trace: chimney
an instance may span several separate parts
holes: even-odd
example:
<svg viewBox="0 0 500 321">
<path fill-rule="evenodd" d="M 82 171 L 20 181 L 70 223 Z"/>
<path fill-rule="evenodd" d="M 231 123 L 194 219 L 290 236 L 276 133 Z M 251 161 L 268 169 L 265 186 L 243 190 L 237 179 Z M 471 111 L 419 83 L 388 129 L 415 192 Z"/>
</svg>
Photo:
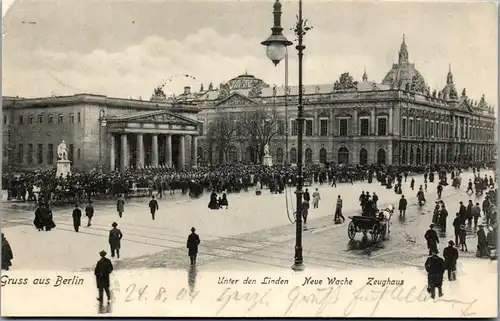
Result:
<svg viewBox="0 0 500 321">
<path fill-rule="evenodd" d="M 190 94 L 190 89 L 191 89 L 189 86 L 185 86 L 184 89 L 184 94 L 186 95 Z"/>
</svg>

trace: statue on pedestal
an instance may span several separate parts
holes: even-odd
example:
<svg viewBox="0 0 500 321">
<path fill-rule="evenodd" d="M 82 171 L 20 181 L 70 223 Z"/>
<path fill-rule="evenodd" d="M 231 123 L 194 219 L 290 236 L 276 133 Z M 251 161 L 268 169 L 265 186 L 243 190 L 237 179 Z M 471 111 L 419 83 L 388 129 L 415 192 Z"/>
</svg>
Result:
<svg viewBox="0 0 500 321">
<path fill-rule="evenodd" d="M 269 156 L 269 146 L 267 143 L 264 147 L 264 154 L 265 156 Z"/>
<path fill-rule="evenodd" d="M 61 160 L 68 160 L 68 149 L 64 140 L 62 140 L 62 142 L 58 145 L 57 150 L 58 156 L 60 161 Z"/>
</svg>

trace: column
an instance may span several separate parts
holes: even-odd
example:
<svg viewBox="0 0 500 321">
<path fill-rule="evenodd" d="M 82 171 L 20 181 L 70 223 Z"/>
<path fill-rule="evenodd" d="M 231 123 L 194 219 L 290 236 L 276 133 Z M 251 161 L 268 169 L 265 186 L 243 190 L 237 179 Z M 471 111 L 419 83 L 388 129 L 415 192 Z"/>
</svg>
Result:
<svg viewBox="0 0 500 321">
<path fill-rule="evenodd" d="M 171 166 L 172 168 L 172 144 L 171 140 L 172 136 L 170 135 L 166 135 L 165 144 L 165 165 L 170 168 Z"/>
<path fill-rule="evenodd" d="M 179 145 L 178 164 L 178 169 L 180 170 L 184 170 L 185 166 L 185 137 L 184 135 L 180 135 L 179 141 Z"/>
<path fill-rule="evenodd" d="M 360 132 L 359 133 L 358 122 L 358 111 L 356 108 L 353 110 L 352 127 L 352 135 L 357 136 L 359 136 Z"/>
<path fill-rule="evenodd" d="M 144 134 L 141 133 L 137 134 L 137 167 L 140 168 L 144 168 L 144 144 L 143 135 Z"/>
<path fill-rule="evenodd" d="M 194 135 L 192 135 L 191 138 L 191 166 L 192 168 L 196 168 L 197 166 L 197 147 L 198 149 L 197 143 L 197 139 L 198 137 Z"/>
<path fill-rule="evenodd" d="M 129 152 L 128 143 L 127 134 L 122 134 L 121 137 L 121 171 L 124 172 L 128 166 L 129 162 Z"/>
<path fill-rule="evenodd" d="M 370 119 L 371 133 L 373 135 L 375 135 L 376 126 L 375 121 L 376 121 L 375 116 L 375 111 L 374 107 L 371 111 L 371 121 Z"/>
<path fill-rule="evenodd" d="M 391 106 L 389 109 L 388 132 L 388 134 L 391 135 L 393 135 L 393 109 Z M 408 127 L 409 119 L 407 116 L 407 122 L 406 126 Z"/>
<path fill-rule="evenodd" d="M 393 157 L 393 146 L 392 141 L 390 141 L 387 148 L 387 159 L 386 164 L 388 165 L 392 165 Z"/>
<path fill-rule="evenodd" d="M 159 167 L 158 166 L 158 136 L 157 134 L 153 134 L 152 137 L 152 159 L 151 164 L 153 168 Z"/>
<path fill-rule="evenodd" d="M 457 126 L 457 118 L 458 117 L 454 116 L 452 118 L 452 125 L 453 129 L 452 134 L 452 138 L 456 138 Z"/>
<path fill-rule="evenodd" d="M 115 139 L 114 134 L 110 133 L 108 136 L 110 144 L 109 147 L 109 153 L 110 161 L 109 159 L 110 169 L 112 171 L 114 171 L 116 166 L 115 162 L 116 154 L 115 156 L 116 149 L 115 151 L 116 146 L 115 143 Z"/>
</svg>

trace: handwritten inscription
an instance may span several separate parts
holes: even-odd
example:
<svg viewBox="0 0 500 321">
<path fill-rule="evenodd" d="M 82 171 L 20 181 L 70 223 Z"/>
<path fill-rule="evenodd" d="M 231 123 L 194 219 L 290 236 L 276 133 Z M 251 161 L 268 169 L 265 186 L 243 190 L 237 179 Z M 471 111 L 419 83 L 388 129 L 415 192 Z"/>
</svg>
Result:
<svg viewBox="0 0 500 321">
<path fill-rule="evenodd" d="M 220 305 L 216 313 L 217 316 L 226 309 L 231 302 L 243 302 L 246 307 L 246 311 L 248 312 L 252 311 L 255 307 L 262 305 L 269 306 L 269 302 L 267 298 L 272 289 L 269 289 L 263 293 L 259 292 L 249 292 L 234 290 L 228 286 L 224 291 L 217 299 L 217 303 Z"/>
<path fill-rule="evenodd" d="M 125 294 L 125 302 L 133 302 L 131 301 L 140 302 L 150 301 L 161 302 L 166 302 L 167 300 L 186 301 L 193 303 L 198 296 L 200 291 L 191 291 L 185 288 L 180 288 L 182 289 L 168 292 L 166 287 L 161 286 L 153 288 L 148 285 L 139 285 L 132 283 L 126 287 Z"/>
</svg>

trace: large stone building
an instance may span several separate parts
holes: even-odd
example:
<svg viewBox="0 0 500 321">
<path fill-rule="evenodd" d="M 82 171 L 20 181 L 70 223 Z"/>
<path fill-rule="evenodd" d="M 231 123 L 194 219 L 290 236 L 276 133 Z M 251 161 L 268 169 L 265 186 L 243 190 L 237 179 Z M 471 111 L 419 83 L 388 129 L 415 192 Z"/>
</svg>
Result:
<svg viewBox="0 0 500 321">
<path fill-rule="evenodd" d="M 410 61 L 407 46 L 403 36 L 398 63 L 393 64 L 381 83 L 370 82 L 365 71 L 359 83 L 345 72 L 334 84 L 304 86 L 305 135 L 303 156 L 305 164 L 331 162 L 349 164 L 383 163 L 388 164 L 423 164 L 470 160 L 491 160 L 496 152 L 494 129 L 496 122 L 494 108 L 487 104 L 484 96 L 478 101 L 471 100 L 464 89 L 458 94 L 450 67 L 448 75 L 443 75 L 443 89 L 431 90 L 422 75 Z M 194 92 L 187 86 L 183 93 L 173 99 L 178 102 L 182 101 L 195 103 L 201 110 L 197 119 L 203 123 L 203 134 L 207 135 L 207 128 L 224 112 L 235 113 L 262 108 L 276 108 L 281 118 L 277 136 L 271 142 L 270 150 L 275 163 L 286 162 L 285 141 L 285 120 L 289 125 L 288 147 L 290 164 L 297 161 L 297 125 L 295 120 L 298 100 L 298 87 L 289 87 L 285 96 L 285 87 L 271 87 L 258 78 L 245 73 L 215 88 L 210 84 L 208 88 Z M 244 136 L 232 148 L 228 161 L 255 162 L 258 158 Z M 197 154 L 207 163 L 218 163 L 218 154 L 201 136 Z M 284 119 L 286 108 L 288 119 Z"/>
<path fill-rule="evenodd" d="M 13 97 L 3 97 L 3 157 L 4 171 L 16 171 L 55 167 L 57 145 L 64 139 L 69 147 L 69 157 L 75 170 L 84 170 L 97 167 L 122 170 L 128 167 L 159 166 L 174 166 L 181 169 L 196 166 L 199 160 L 205 163 L 217 163 L 217 153 L 204 138 L 210 125 L 224 112 L 240 115 L 243 111 L 274 108 L 278 116 L 277 134 L 270 143 L 270 151 L 275 163 L 284 163 L 288 154 L 290 163 L 297 162 L 297 136 L 296 109 L 298 98 L 298 87 L 270 87 L 264 81 L 245 73 L 215 88 L 211 85 L 196 92 L 187 86 L 183 93 L 169 100 L 158 87 L 150 101 L 114 98 L 96 95 L 82 94 L 71 96 L 28 99 Z M 432 90 L 427 86 L 424 78 L 410 61 L 404 38 L 399 53 L 399 62 L 393 65 L 380 84 L 369 81 L 365 71 L 359 83 L 345 72 L 334 84 L 303 86 L 305 115 L 304 160 L 306 164 L 329 162 L 355 164 L 383 163 L 388 164 L 421 164 L 469 160 L 491 160 L 496 153 L 495 130 L 496 121 L 493 107 L 487 104 L 483 95 L 479 102 L 470 100 L 465 89 L 458 95 L 450 68 L 441 91 Z M 247 137 L 239 138 L 224 161 L 250 163 L 257 162 L 262 151 L 251 147 Z M 286 154 L 286 131 L 289 127 L 288 150 Z M 202 135 L 198 144 L 198 134 Z"/>
<path fill-rule="evenodd" d="M 70 96 L 27 99 L 12 97 L 3 97 L 3 172 L 54 168 L 57 160 L 57 146 L 64 139 L 69 149 L 68 157 L 74 170 L 88 170 L 92 168 L 115 169 L 123 170 L 128 167 L 162 166 L 174 166 L 181 169 L 196 166 L 197 137 L 199 133 L 199 122 L 195 119 L 199 110 L 191 104 L 142 101 L 85 94 Z"/>
</svg>

